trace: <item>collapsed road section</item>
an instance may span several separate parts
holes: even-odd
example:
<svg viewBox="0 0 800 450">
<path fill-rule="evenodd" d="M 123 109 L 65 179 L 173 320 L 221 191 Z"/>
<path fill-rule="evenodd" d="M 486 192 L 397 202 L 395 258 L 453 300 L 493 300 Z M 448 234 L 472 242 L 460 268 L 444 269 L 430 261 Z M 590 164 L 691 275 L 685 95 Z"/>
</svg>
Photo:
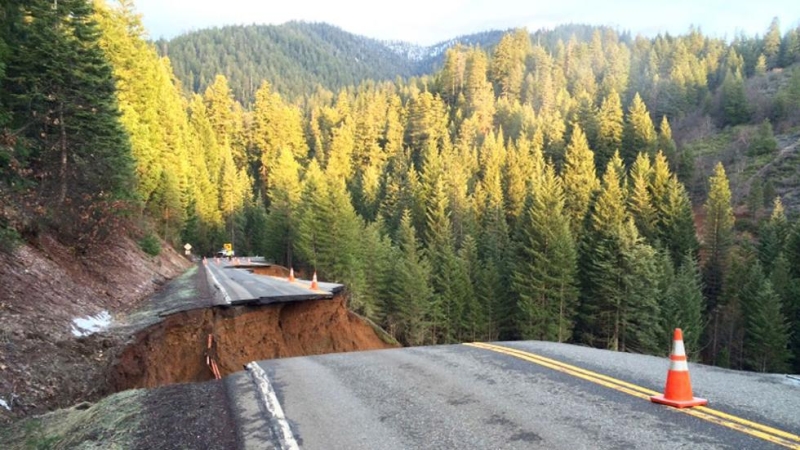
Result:
<svg viewBox="0 0 800 450">
<path fill-rule="evenodd" d="M 396 346 L 389 336 L 365 319 L 347 309 L 344 285 L 320 282 L 312 287 L 312 282 L 284 278 L 285 268 L 262 263 L 217 261 L 211 260 L 199 265 L 195 274 L 194 294 L 180 291 L 165 295 L 151 306 L 158 309 L 158 319 L 134 332 L 131 342 L 118 355 L 108 376 L 112 391 L 136 388 L 149 388 L 176 383 L 207 381 L 243 370 L 244 365 L 252 361 L 275 358 L 388 348 Z"/>
</svg>

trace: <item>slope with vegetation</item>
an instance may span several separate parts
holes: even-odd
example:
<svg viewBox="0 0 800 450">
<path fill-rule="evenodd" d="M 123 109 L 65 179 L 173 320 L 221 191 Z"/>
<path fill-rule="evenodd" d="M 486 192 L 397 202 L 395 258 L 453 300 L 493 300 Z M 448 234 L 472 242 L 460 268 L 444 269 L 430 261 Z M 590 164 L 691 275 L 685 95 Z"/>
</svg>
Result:
<svg viewBox="0 0 800 450">
<path fill-rule="evenodd" d="M 426 47 L 400 42 L 384 42 L 352 34 L 333 26 L 323 23 L 290 22 L 280 25 L 229 26 L 195 31 L 169 40 L 156 41 L 159 52 L 172 60 L 176 74 L 187 91 L 201 93 L 212 83 L 216 75 L 222 74 L 227 78 L 235 98 L 246 105 L 251 105 L 262 80 L 266 80 L 282 95 L 294 98 L 311 94 L 319 87 L 329 90 L 337 90 L 369 80 L 383 81 L 416 76 L 432 72 L 441 62 L 446 49 L 458 44 L 491 47 L 499 41 L 503 33 L 499 31 L 490 31 L 461 37 Z"/>
</svg>

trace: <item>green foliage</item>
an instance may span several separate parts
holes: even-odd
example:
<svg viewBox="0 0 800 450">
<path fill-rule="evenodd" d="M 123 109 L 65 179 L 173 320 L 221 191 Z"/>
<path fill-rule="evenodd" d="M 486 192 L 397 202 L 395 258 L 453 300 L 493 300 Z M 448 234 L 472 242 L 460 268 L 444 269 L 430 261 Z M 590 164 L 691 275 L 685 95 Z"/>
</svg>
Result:
<svg viewBox="0 0 800 450">
<path fill-rule="evenodd" d="M 350 34 L 336 27 L 320 23 L 291 22 L 281 25 L 229 26 L 192 32 L 158 44 L 162 53 L 174 61 L 176 73 L 188 91 L 203 92 L 217 74 L 224 74 L 230 81 L 236 99 L 246 104 L 252 102 L 260 80 L 267 80 L 283 95 L 296 96 L 312 92 L 319 84 L 331 90 L 358 84 L 364 80 L 391 80 L 398 76 L 407 77 L 419 74 L 423 65 L 417 66 L 377 41 Z M 264 56 L 258 60 L 247 56 L 256 54 Z M 304 58 L 296 58 L 299 53 Z"/>
<path fill-rule="evenodd" d="M 11 255 L 17 247 L 23 242 L 17 230 L 4 221 L 0 219 L 0 251 Z"/>
<path fill-rule="evenodd" d="M 552 166 L 548 166 L 529 201 L 519 231 L 519 247 L 512 280 L 512 289 L 518 297 L 519 327 L 521 337 L 525 339 L 553 340 L 563 343 L 571 338 L 577 301 L 577 254 L 569 226 L 569 220 L 564 211 L 564 200 L 563 187 Z"/>
<path fill-rule="evenodd" d="M 751 300 L 752 304 L 746 316 L 746 337 L 745 354 L 746 362 L 751 369 L 762 372 L 785 372 L 788 368 L 788 361 L 792 357 L 788 348 L 790 327 L 783 314 L 780 299 L 769 280 L 762 280 L 762 284 Z"/>
<path fill-rule="evenodd" d="M 721 102 L 722 124 L 732 126 L 745 123 L 749 121 L 751 117 L 751 108 L 746 97 L 744 87 L 744 82 L 740 73 L 734 73 L 729 71 L 725 77 L 721 91 Z"/>
<path fill-rule="evenodd" d="M 623 146 L 621 151 L 624 161 L 630 164 L 640 152 L 650 155 L 654 155 L 657 149 L 658 139 L 652 120 L 646 106 L 637 92 L 630 106 L 626 118 L 623 140 Z"/>
<path fill-rule="evenodd" d="M 159 255 L 161 251 L 161 244 L 159 239 L 156 235 L 152 233 L 148 233 L 141 239 L 138 242 L 140 249 L 147 254 L 154 257 Z"/>
<path fill-rule="evenodd" d="M 701 274 L 697 263 L 691 253 L 685 255 L 674 277 L 668 285 L 665 292 L 665 301 L 661 306 L 664 330 L 668 331 L 678 327 L 682 329 L 687 353 L 692 360 L 699 360 L 701 339 L 704 332 L 704 323 L 703 314 L 706 308 L 705 301 L 702 292 Z"/>
<path fill-rule="evenodd" d="M 709 180 L 709 192 L 705 207 L 706 211 L 705 236 L 704 242 L 707 257 L 703 272 L 705 289 L 704 293 L 709 303 L 709 307 L 713 309 L 717 304 L 717 300 L 723 288 L 723 279 L 726 272 L 730 250 L 733 238 L 733 231 L 734 217 L 731 202 L 731 194 L 728 180 L 723 165 L 719 162 L 715 168 L 714 174 Z"/>
<path fill-rule="evenodd" d="M 773 133 L 772 125 L 769 120 L 765 119 L 760 125 L 748 148 L 748 154 L 751 156 L 756 156 L 774 153 L 777 151 L 778 145 Z"/>
</svg>

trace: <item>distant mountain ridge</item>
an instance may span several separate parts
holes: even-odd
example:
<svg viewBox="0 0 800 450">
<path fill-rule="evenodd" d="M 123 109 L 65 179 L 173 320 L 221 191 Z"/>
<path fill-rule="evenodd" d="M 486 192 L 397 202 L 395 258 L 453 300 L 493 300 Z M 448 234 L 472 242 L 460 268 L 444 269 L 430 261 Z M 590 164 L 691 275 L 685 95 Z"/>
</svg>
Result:
<svg viewBox="0 0 800 450">
<path fill-rule="evenodd" d="M 281 25 L 264 25 L 230 26 L 194 31 L 168 41 L 160 40 L 156 43 L 160 53 L 171 59 L 176 75 L 189 91 L 202 92 L 218 73 L 225 75 L 237 99 L 246 104 L 250 103 L 262 80 L 268 80 L 277 91 L 288 96 L 298 96 L 313 92 L 318 85 L 330 90 L 335 90 L 370 79 L 378 81 L 417 76 L 433 72 L 441 63 L 447 49 L 459 44 L 493 48 L 507 31 L 494 30 L 458 37 L 429 46 L 422 46 L 400 41 L 382 41 L 354 34 L 325 23 L 288 22 Z"/>
</svg>

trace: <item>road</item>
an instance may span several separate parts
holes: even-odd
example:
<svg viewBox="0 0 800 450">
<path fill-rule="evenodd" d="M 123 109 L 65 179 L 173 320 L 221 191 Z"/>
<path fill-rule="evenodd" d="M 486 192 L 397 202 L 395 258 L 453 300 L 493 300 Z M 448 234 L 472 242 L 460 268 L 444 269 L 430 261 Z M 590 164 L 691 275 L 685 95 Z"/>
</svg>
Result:
<svg viewBox="0 0 800 450">
<path fill-rule="evenodd" d="M 342 284 L 320 282 L 317 289 L 310 289 L 311 281 L 298 279 L 290 283 L 287 279 L 265 275 L 254 275 L 249 268 L 267 265 L 257 263 L 242 265 L 236 265 L 224 259 L 217 261 L 210 259 L 206 265 L 210 285 L 217 290 L 216 303 L 236 305 L 249 304 L 268 304 L 272 303 L 308 300 L 329 299 L 336 293 L 343 289 Z"/>
<path fill-rule="evenodd" d="M 225 379 L 242 448 L 271 448 L 340 449 L 496 449 L 727 448 L 731 449 L 800 448 L 800 386 L 787 377 L 739 372 L 690 364 L 695 395 L 709 398 L 709 407 L 682 411 L 649 402 L 649 395 L 664 388 L 668 359 L 600 350 L 562 344 L 529 341 L 476 346 L 464 345 L 411 348 L 261 361 Z"/>
</svg>

